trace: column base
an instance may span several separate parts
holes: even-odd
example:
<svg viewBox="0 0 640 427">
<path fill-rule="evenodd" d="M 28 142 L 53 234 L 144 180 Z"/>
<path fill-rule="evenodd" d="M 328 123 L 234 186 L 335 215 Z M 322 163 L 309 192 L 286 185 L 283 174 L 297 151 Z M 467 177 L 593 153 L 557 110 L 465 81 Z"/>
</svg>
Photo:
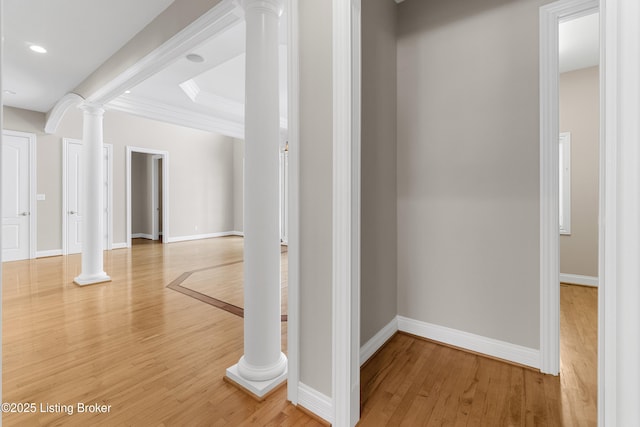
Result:
<svg viewBox="0 0 640 427">
<path fill-rule="evenodd" d="M 80 286 L 83 286 L 111 281 L 111 278 L 104 272 L 98 274 L 88 275 L 84 275 L 82 274 L 74 279 L 74 283 Z"/>
<path fill-rule="evenodd" d="M 236 364 L 226 370 L 226 375 L 225 379 L 230 381 L 241 388 L 253 395 L 260 400 L 264 398 L 269 393 L 287 380 L 287 370 L 275 378 L 265 381 L 254 381 L 248 380 L 240 376 L 238 372 L 238 365 Z"/>
</svg>

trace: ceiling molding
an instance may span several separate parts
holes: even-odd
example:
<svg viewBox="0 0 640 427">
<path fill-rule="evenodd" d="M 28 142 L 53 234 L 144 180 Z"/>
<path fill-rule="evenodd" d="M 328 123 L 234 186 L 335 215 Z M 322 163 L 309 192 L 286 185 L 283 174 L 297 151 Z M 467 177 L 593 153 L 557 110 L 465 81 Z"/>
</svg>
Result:
<svg viewBox="0 0 640 427">
<path fill-rule="evenodd" d="M 177 59 L 211 38 L 241 21 L 241 15 L 238 11 L 238 5 L 232 0 L 223 0 L 187 27 L 174 36 L 158 48 L 147 55 L 131 67 L 87 97 L 87 101 L 106 104 L 110 102 L 132 87 L 140 83 L 167 66 Z"/>
<path fill-rule="evenodd" d="M 57 130 L 66 112 L 66 111 L 73 106 L 77 106 L 84 102 L 84 98 L 75 93 L 68 93 L 61 98 L 60 98 L 51 110 L 46 115 L 46 121 L 44 129 L 44 132 L 48 134 L 54 134 Z"/>
<path fill-rule="evenodd" d="M 151 119 L 206 131 L 213 132 L 235 138 L 244 139 L 244 125 L 243 121 L 237 121 L 229 120 L 202 113 L 198 113 L 191 110 L 181 108 L 145 99 L 137 98 L 130 96 L 122 96 L 105 105 L 110 110 L 115 110 Z"/>
</svg>

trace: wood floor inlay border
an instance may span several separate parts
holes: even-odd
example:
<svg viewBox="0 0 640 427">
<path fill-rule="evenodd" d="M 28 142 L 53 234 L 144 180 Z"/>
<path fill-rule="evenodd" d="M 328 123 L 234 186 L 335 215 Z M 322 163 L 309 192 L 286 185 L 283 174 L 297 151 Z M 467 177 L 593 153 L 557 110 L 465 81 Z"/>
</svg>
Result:
<svg viewBox="0 0 640 427">
<path fill-rule="evenodd" d="M 223 310 L 240 317 L 244 317 L 244 309 L 237 306 L 183 286 L 182 285 L 192 274 L 200 272 L 228 266 L 243 263 L 243 259 L 238 261 L 236 261 L 198 269 L 182 273 L 180 276 L 167 285 L 168 288 Z M 281 314 L 281 321 L 286 322 L 289 317 L 285 314 Z"/>
</svg>

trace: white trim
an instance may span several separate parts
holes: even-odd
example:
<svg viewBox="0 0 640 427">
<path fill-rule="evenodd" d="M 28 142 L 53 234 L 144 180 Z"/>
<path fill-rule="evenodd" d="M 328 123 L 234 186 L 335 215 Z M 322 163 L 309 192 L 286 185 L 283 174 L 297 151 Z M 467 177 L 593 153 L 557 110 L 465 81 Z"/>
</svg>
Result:
<svg viewBox="0 0 640 427">
<path fill-rule="evenodd" d="M 560 273 L 560 282 L 571 284 L 574 284 L 586 286 L 598 287 L 599 279 L 598 277 L 580 275 L 570 274 L 566 274 Z"/>
<path fill-rule="evenodd" d="M 75 93 L 67 93 L 57 101 L 53 108 L 46 114 L 46 124 L 45 122 L 44 132 L 48 134 L 55 134 L 65 114 L 71 107 L 79 105 L 84 102 L 84 98 Z"/>
<path fill-rule="evenodd" d="M 125 160 L 126 166 L 126 184 L 126 244 L 129 249 L 131 245 L 132 232 L 131 228 L 132 224 L 131 183 L 131 157 L 133 152 L 143 153 L 147 154 L 158 155 L 162 157 L 162 206 L 163 228 L 163 243 L 167 243 L 171 241 L 169 227 L 170 223 L 169 214 L 169 152 L 142 147 L 126 146 L 126 156 Z M 196 240 L 194 239 L 186 239 L 189 240 Z"/>
<path fill-rule="evenodd" d="M 114 243 L 112 244 L 112 248 L 113 250 L 118 249 L 125 249 L 127 248 L 127 244 L 126 242 L 123 242 L 119 243 Z"/>
<path fill-rule="evenodd" d="M 559 132 L 559 113 L 558 96 L 559 92 L 558 27 L 560 20 L 581 14 L 598 7 L 598 0 L 561 0 L 541 7 L 539 28 L 540 46 L 540 220 L 540 368 L 542 372 L 557 375 L 560 367 L 559 324 L 560 320 L 559 307 L 559 183 L 559 152 L 557 144 Z"/>
<path fill-rule="evenodd" d="M 144 233 L 135 233 L 131 235 L 132 239 L 138 238 L 142 238 L 150 240 L 154 240 L 153 235 Z"/>
<path fill-rule="evenodd" d="M 231 236 L 238 236 L 237 232 L 233 231 L 227 231 L 225 232 L 219 232 L 203 234 L 184 236 L 178 236 L 167 239 L 167 243 L 171 243 L 187 241 L 198 240 L 212 238 Z"/>
<path fill-rule="evenodd" d="M 361 366 L 373 356 L 398 330 L 398 316 L 396 316 L 360 348 L 360 364 Z"/>
<path fill-rule="evenodd" d="M 332 399 L 299 381 L 297 394 L 298 396 L 298 405 L 303 407 L 330 423 L 334 425 L 334 411 Z"/>
<path fill-rule="evenodd" d="M 287 0 L 285 5 L 287 12 L 288 50 L 287 55 L 288 95 L 288 115 L 289 167 L 288 246 L 288 324 L 287 328 L 288 358 L 287 398 L 294 404 L 299 404 L 299 367 L 300 363 L 299 346 L 299 304 L 300 263 L 299 194 L 299 154 L 300 150 L 299 125 L 299 0 Z"/>
<path fill-rule="evenodd" d="M 49 257 L 60 256 L 62 255 L 62 251 L 61 249 L 58 249 L 54 250 L 38 251 L 36 254 L 36 258 L 44 258 Z"/>
<path fill-rule="evenodd" d="M 106 225 L 107 231 L 107 245 L 106 250 L 113 250 L 113 145 L 108 143 L 103 143 L 104 146 L 107 150 L 107 170 L 103 172 L 107 174 L 107 196 L 108 206 L 104 207 L 107 209 L 107 221 Z"/>
<path fill-rule="evenodd" d="M 159 219 L 160 213 L 156 214 L 156 210 L 158 202 L 158 195 L 157 197 L 158 188 L 160 185 L 158 178 L 158 170 L 159 162 L 162 158 L 161 156 L 153 155 L 151 159 L 150 177 L 152 198 L 151 209 L 152 207 L 152 233 L 151 240 L 159 240 L 161 234 L 160 227 L 160 223 Z"/>
<path fill-rule="evenodd" d="M 29 160 L 28 158 L 29 166 L 29 259 L 35 259 L 37 256 L 37 202 L 36 198 L 37 188 L 37 157 L 36 152 L 37 148 L 36 139 L 36 134 L 26 132 L 2 129 L 3 136 L 4 135 L 28 139 Z"/>
<path fill-rule="evenodd" d="M 223 0 L 178 33 L 102 87 L 86 98 L 88 102 L 106 104 L 123 94 L 126 90 L 135 86 L 165 68 L 177 59 L 216 35 L 221 33 L 233 25 L 237 24 L 242 18 L 237 11 L 236 0 Z"/>
<path fill-rule="evenodd" d="M 561 178 L 561 186 L 559 182 L 559 188 L 562 187 L 562 196 L 559 201 L 559 207 L 563 216 L 562 220 L 559 223 L 559 231 L 561 235 L 571 235 L 571 132 L 564 132 L 559 134 L 559 152 L 562 152 L 562 164 L 559 163 L 559 175 Z"/>
<path fill-rule="evenodd" d="M 336 424 L 342 426 L 354 426 L 359 419 L 360 413 L 360 268 L 360 74 L 360 0 L 333 0 L 332 6 L 333 62 L 333 241 L 332 310 L 333 314 L 332 331 L 332 394 L 335 414 L 334 419 Z"/>
<path fill-rule="evenodd" d="M 106 106 L 111 110 L 115 110 L 135 115 L 146 118 L 182 126 L 213 132 L 232 137 L 244 139 L 244 124 L 240 121 L 234 121 L 213 116 L 146 99 L 135 97 L 131 95 L 124 95 L 109 102 Z"/>
<path fill-rule="evenodd" d="M 425 338 L 501 359 L 536 368 L 539 368 L 540 358 L 539 350 L 518 345 L 475 334 L 408 318 L 402 316 L 398 316 L 398 327 L 400 331 L 405 332 Z"/>
<path fill-rule="evenodd" d="M 640 117 L 640 87 L 638 83 L 640 72 L 640 59 L 637 54 L 640 47 L 640 4 L 633 0 L 602 0 L 601 14 L 604 42 L 601 77 L 604 82 L 601 99 L 604 107 L 604 137 L 601 143 L 601 221 L 604 225 L 600 235 L 604 245 L 601 249 L 599 300 L 599 379 L 598 412 L 599 424 L 605 426 L 636 425 L 640 416 L 640 364 L 640 337 L 637 332 L 640 325 L 640 270 L 637 265 L 640 254 L 640 164 L 638 115 Z"/>
<path fill-rule="evenodd" d="M 235 236 L 244 237 L 244 232 L 242 231 L 232 231 L 227 235 L 231 236 Z"/>
</svg>

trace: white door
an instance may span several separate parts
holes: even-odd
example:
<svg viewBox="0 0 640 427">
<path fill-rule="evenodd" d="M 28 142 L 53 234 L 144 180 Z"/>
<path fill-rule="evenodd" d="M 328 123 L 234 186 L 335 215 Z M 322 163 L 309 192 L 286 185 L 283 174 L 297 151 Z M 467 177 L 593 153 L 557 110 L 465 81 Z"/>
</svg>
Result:
<svg viewBox="0 0 640 427">
<path fill-rule="evenodd" d="M 63 142 L 65 154 L 65 161 L 63 173 L 64 191 L 63 200 L 64 209 L 63 216 L 63 253 L 68 254 L 80 253 L 82 249 L 82 225 L 83 215 L 81 207 L 83 190 L 82 169 L 82 141 L 64 138 Z M 104 223 L 104 238 L 103 249 L 109 249 L 110 235 L 110 200 L 111 176 L 110 145 L 105 144 L 104 149 Z"/>
<path fill-rule="evenodd" d="M 31 214 L 32 206 L 31 195 L 32 189 L 30 164 L 32 144 L 35 139 L 35 135 L 3 130 L 2 162 L 2 261 L 11 261 L 31 258 L 33 244 L 31 233 Z"/>
</svg>

